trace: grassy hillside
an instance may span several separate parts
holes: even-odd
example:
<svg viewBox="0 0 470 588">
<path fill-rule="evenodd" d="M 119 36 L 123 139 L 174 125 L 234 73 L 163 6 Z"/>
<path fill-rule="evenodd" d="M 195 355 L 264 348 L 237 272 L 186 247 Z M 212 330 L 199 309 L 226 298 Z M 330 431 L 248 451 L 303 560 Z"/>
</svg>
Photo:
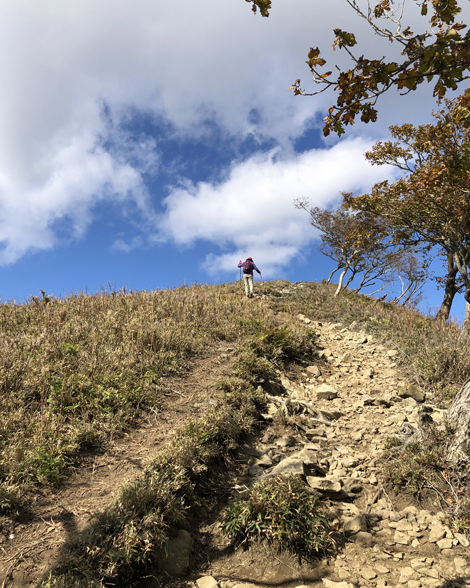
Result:
<svg viewBox="0 0 470 588">
<path fill-rule="evenodd" d="M 438 403 L 447 404 L 470 373 L 467 337 L 454 325 L 434 322 L 414 311 L 398 308 L 347 292 L 334 300 L 334 287 L 313 283 L 293 285 L 288 282 L 270 282 L 265 285 L 266 297 L 246 301 L 238 284 L 203 285 L 151 292 L 103 292 L 94 296 L 80 294 L 61 299 L 33 299 L 25 305 L 3 305 L 0 309 L 1 351 L 0 358 L 0 511 L 14 515 L 37 486 L 60 485 L 71 463 L 78 464 L 85 449 L 136 424 L 143 413 L 160 410 L 160 380 L 184 367 L 192 358 L 223 341 L 231 341 L 238 351 L 233 380 L 220 382 L 220 398 L 216 407 L 204 419 L 189 423 L 147 470 L 145 477 L 124 488 L 118 500 L 97 517 L 89 531 L 70 549 L 66 562 L 44 586 L 102 586 L 111 579 L 117 585 L 129 585 L 145 569 L 155 564 L 155 548 L 163 545 L 172 528 L 187 525 L 192 515 L 191 507 L 200 503 L 210 483 L 218 477 L 219 465 L 228 459 L 240 436 L 253 429 L 263 398 L 257 390 L 259 381 L 273 377 L 290 362 L 311 359 L 315 353 L 315 333 L 294 318 L 301 312 L 313 320 L 337 322 L 375 334 L 377 338 L 400 349 L 399 359 L 412 379 L 434 394 Z"/>
</svg>

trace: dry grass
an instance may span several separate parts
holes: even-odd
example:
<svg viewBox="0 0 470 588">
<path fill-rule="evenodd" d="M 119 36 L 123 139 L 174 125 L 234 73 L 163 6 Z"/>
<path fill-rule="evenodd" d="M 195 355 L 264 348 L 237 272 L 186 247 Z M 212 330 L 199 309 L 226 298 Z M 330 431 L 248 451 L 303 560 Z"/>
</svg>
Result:
<svg viewBox="0 0 470 588">
<path fill-rule="evenodd" d="M 10 488 L 59 483 L 68 465 L 75 460 L 84 447 L 128 427 L 144 410 L 158 410 L 160 401 L 159 386 L 160 378 L 180 368 L 186 359 L 221 340 L 233 341 L 258 333 L 260 324 L 270 323 L 270 315 L 263 303 L 250 301 L 249 311 L 236 283 L 219 286 L 196 286 L 150 292 L 103 292 L 93 296 L 78 294 L 63 299 L 31 298 L 25 305 L 5 304 L 0 307 L 0 478 L 4 490 Z"/>
<path fill-rule="evenodd" d="M 337 298 L 333 297 L 334 285 L 306 283 L 291 294 L 281 298 L 275 297 L 274 308 L 292 314 L 302 313 L 314 320 L 336 322 L 349 326 L 353 323 L 353 329 L 362 330 L 375 335 L 377 341 L 391 347 L 397 348 L 399 352 L 399 361 L 403 370 L 408 373 L 411 380 L 419 384 L 446 404 L 454 397 L 459 388 L 470 376 L 470 334 L 463 332 L 456 323 L 436 321 L 414 310 L 396 306 L 374 300 L 362 295 L 345 292 Z M 292 289 L 292 285 L 287 282 L 269 286 L 277 292 L 283 288 Z"/>
<path fill-rule="evenodd" d="M 103 292 L 96 296 L 76 295 L 63 299 L 32 299 L 23 306 L 7 305 L 0 307 L 1 353 L 0 357 L 1 419 L 0 508 L 6 510 L 17 504 L 12 488 L 59 483 L 69 462 L 78 459 L 83 447 L 130 426 L 142 411 L 159 409 L 159 379 L 181 367 L 192 355 L 223 340 L 232 341 L 237 346 L 239 380 L 221 383 L 220 405 L 203 419 L 189 423 L 150 467 L 144 477 L 125 487 L 117 501 L 97 517 L 91 528 L 65 556 L 63 567 L 59 567 L 43 587 L 127 585 L 134 581 L 146 569 L 155 567 L 155 548 L 163 545 L 172 529 L 191 525 L 192 507 L 201 505 L 218 472 L 217 464 L 227 460 L 239 437 L 253 427 L 260 398 L 255 391 L 259 379 L 272 377 L 276 369 L 303 356 L 310 356 L 314 347 L 314 335 L 294 318 L 300 312 L 313 319 L 336 322 L 375 334 L 377 340 L 399 349 L 402 366 L 409 370 L 410 376 L 429 390 L 450 397 L 470 374 L 467 337 L 456 326 L 434 322 L 412 310 L 398 308 L 347 292 L 334 300 L 333 287 L 313 283 L 295 287 L 288 282 L 266 283 L 267 299 L 245 300 L 237 284 L 203 285 L 153 292 Z"/>
</svg>

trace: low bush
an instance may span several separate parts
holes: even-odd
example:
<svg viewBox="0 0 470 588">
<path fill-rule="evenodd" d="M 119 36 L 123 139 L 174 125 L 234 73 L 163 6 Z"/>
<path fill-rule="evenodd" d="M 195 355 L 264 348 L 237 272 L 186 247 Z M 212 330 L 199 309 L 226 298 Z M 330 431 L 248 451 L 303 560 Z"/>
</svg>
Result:
<svg viewBox="0 0 470 588">
<path fill-rule="evenodd" d="M 332 536 L 327 521 L 321 514 L 319 497 L 298 477 L 285 477 L 279 476 L 257 483 L 251 490 L 248 497 L 234 502 L 222 519 L 223 529 L 237 547 L 246 544 L 256 538 L 261 538 L 302 555 L 309 557 L 323 553 L 332 546 Z"/>
<path fill-rule="evenodd" d="M 257 406 L 262 399 L 258 392 L 240 380 L 228 380 L 221 383 L 222 395 L 220 403 L 203 418 L 189 422 L 177 432 L 169 445 L 147 469 L 143 478 L 125 486 L 116 501 L 103 512 L 96 516 L 89 530 L 63 554 L 60 565 L 43 584 L 41 588 L 98 587 L 107 585 L 128 586 L 150 570 L 154 573 L 157 568 L 157 555 L 175 529 L 188 528 L 194 519 L 197 508 L 214 497 L 213 487 L 221 475 L 226 475 L 226 463 L 241 436 L 253 431 L 257 421 L 258 411 Z"/>
</svg>

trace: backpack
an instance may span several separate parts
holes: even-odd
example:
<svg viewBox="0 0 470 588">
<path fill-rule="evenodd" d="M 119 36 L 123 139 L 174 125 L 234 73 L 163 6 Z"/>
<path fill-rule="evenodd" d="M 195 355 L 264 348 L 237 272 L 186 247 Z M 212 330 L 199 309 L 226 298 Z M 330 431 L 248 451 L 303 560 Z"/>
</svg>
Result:
<svg viewBox="0 0 470 588">
<path fill-rule="evenodd" d="M 250 260 L 246 260 L 243 265 L 243 273 L 245 274 L 249 274 L 253 273 L 254 265 L 254 263 Z"/>
</svg>

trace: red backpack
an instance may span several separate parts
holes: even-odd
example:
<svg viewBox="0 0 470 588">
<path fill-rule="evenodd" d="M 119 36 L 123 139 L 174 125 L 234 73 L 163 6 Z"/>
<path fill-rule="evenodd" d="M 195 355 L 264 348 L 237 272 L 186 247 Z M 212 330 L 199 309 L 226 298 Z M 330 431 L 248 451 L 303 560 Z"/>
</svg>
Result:
<svg viewBox="0 0 470 588">
<path fill-rule="evenodd" d="M 253 273 L 254 265 L 253 261 L 252 261 L 248 259 L 244 262 L 243 267 L 243 273 L 245 274 L 249 274 Z"/>
</svg>

